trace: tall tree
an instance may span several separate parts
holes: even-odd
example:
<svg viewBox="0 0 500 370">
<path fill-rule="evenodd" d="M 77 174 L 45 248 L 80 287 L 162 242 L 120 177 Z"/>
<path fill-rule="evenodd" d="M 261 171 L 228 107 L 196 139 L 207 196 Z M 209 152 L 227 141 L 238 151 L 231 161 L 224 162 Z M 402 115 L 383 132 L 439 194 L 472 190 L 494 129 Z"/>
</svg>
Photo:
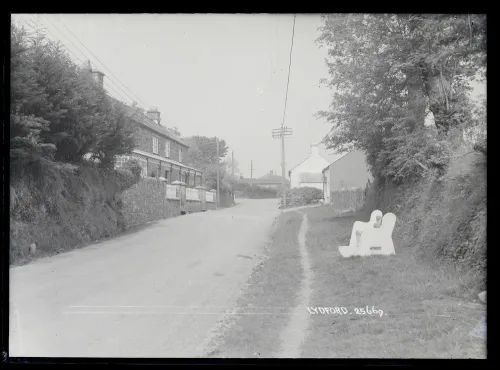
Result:
<svg viewBox="0 0 500 370">
<path fill-rule="evenodd" d="M 390 15 L 386 14 L 366 15 L 341 14 L 322 16 L 324 22 L 318 42 L 328 48 L 327 64 L 330 78 L 324 80 L 335 92 L 330 111 L 320 112 L 332 125 L 332 130 L 324 140 L 328 147 L 342 152 L 355 148 L 364 150 L 375 175 L 397 181 L 402 181 L 421 174 L 428 166 L 440 168 L 445 164 L 449 148 L 443 138 L 455 127 L 462 127 L 471 122 L 470 105 L 467 98 L 468 80 L 485 67 L 485 17 L 478 15 L 453 16 L 449 15 Z M 435 135 L 424 127 L 425 117 L 428 111 L 433 113 L 436 126 L 440 135 Z"/>
<path fill-rule="evenodd" d="M 221 161 L 226 155 L 228 148 L 225 140 L 219 138 L 219 157 L 217 157 L 217 141 L 216 137 L 194 136 L 183 139 L 189 146 L 186 162 L 194 167 L 204 170 L 209 165 L 214 165 L 221 162 Z"/>
<path fill-rule="evenodd" d="M 38 148 L 38 152 L 58 162 L 69 163 L 81 163 L 86 153 L 93 153 L 94 157 L 99 158 L 101 166 L 110 167 L 114 155 L 129 153 L 134 147 L 131 127 L 121 119 L 121 112 L 108 97 L 103 89 L 96 85 L 89 71 L 85 68 L 81 68 L 72 62 L 59 43 L 55 43 L 45 37 L 42 28 L 32 38 L 23 30 L 13 25 L 11 29 L 12 61 L 11 67 L 12 77 L 11 102 L 11 138 L 14 157 L 24 157 L 27 161 L 37 158 L 33 150 L 29 151 L 25 150 L 27 145 Z"/>
<path fill-rule="evenodd" d="M 187 155 L 187 164 L 203 171 L 205 180 L 205 183 L 208 187 L 215 188 L 217 183 L 217 168 L 219 175 L 219 182 L 222 190 L 227 190 L 232 188 L 232 181 L 228 173 L 226 164 L 223 160 L 229 149 L 224 139 L 219 139 L 219 157 L 217 157 L 217 141 L 216 137 L 195 136 L 191 136 L 183 140 L 190 146 Z"/>
<path fill-rule="evenodd" d="M 11 66 L 10 117 L 11 165 L 15 173 L 15 168 L 23 168 L 27 163 L 45 158 L 51 161 L 56 148 L 55 145 L 44 143 L 40 137 L 40 133 L 49 130 L 49 122 L 42 117 L 37 108 L 47 104 L 47 95 L 42 88 L 34 81 L 32 67 L 27 56 L 29 49 L 26 42 L 26 32 L 22 29 L 18 29 L 12 24 L 11 29 Z"/>
</svg>

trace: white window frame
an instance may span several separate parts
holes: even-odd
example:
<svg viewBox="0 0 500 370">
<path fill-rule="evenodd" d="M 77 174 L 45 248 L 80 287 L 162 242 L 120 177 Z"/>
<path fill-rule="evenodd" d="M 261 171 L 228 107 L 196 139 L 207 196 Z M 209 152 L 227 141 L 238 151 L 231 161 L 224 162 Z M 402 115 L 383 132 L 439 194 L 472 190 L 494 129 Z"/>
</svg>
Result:
<svg viewBox="0 0 500 370">
<path fill-rule="evenodd" d="M 159 138 L 154 136 L 153 137 L 153 152 L 154 154 L 158 154 Z"/>
<path fill-rule="evenodd" d="M 171 148 L 171 144 L 169 140 L 166 140 L 165 149 L 165 157 L 170 158 Z"/>
</svg>

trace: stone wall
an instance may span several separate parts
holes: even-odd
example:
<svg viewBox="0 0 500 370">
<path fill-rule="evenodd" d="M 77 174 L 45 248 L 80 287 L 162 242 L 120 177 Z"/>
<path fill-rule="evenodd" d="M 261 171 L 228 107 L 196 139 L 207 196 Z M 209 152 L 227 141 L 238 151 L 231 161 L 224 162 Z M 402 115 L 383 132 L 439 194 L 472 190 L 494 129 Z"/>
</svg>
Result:
<svg viewBox="0 0 500 370">
<path fill-rule="evenodd" d="M 200 201 L 196 201 L 186 200 L 186 204 L 185 207 L 186 213 L 201 212 L 202 210 L 202 202 Z"/>
<path fill-rule="evenodd" d="M 123 217 L 126 228 L 137 225 L 140 225 L 152 221 L 173 217 L 180 215 L 180 201 L 176 200 L 166 199 L 165 183 L 160 180 L 149 178 L 142 178 L 138 183 L 122 193 L 121 197 L 123 205 L 122 210 Z"/>
<path fill-rule="evenodd" d="M 138 183 L 125 191 L 121 194 L 122 206 L 122 217 L 125 227 L 128 228 L 132 226 L 144 224 L 148 222 L 174 217 L 181 215 L 181 202 L 177 199 L 166 199 L 166 186 L 165 182 L 156 178 L 143 177 Z M 185 205 L 182 209 L 182 213 L 187 213 L 200 212 L 204 210 L 216 210 L 216 202 L 210 202 L 186 200 Z M 185 198 L 185 191 L 180 192 Z"/>
</svg>

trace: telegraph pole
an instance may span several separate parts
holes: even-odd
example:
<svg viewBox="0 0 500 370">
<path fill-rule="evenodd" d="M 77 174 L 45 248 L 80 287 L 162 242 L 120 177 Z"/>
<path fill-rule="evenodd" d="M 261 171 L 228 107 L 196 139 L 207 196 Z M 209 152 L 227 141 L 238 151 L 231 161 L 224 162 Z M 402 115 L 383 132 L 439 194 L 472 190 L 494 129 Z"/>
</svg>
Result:
<svg viewBox="0 0 500 370">
<path fill-rule="evenodd" d="M 285 101 L 284 107 L 282 124 L 280 129 L 273 130 L 273 138 L 279 137 L 281 138 L 282 154 L 282 161 L 283 193 L 283 210 L 286 206 L 286 198 L 285 191 L 286 187 L 285 162 L 285 153 L 284 140 L 285 136 L 289 136 L 292 134 L 292 130 L 284 126 L 285 116 L 286 111 L 288 94 L 290 75 L 291 66 L 294 35 L 296 16 L 294 15 L 291 44 L 290 51 L 289 63 L 288 76 L 286 88 Z"/>
<path fill-rule="evenodd" d="M 235 175 L 234 160 L 234 150 L 232 150 L 232 170 L 233 182 L 234 180 Z M 233 206 L 235 203 L 235 198 L 234 185 L 232 188 L 232 198 Z"/>
<path fill-rule="evenodd" d="M 251 173 L 251 178 L 253 178 L 253 160 L 251 160 L 251 169 L 250 167 Z"/>
<path fill-rule="evenodd" d="M 219 188 L 219 141 L 217 136 L 216 138 L 216 146 L 217 164 L 217 169 L 216 167 L 217 173 L 217 194 L 216 205 L 218 209 L 220 205 L 219 196 L 220 195 Z"/>
<path fill-rule="evenodd" d="M 292 136 L 292 130 L 282 125 L 281 128 L 272 130 L 272 134 L 273 138 L 281 138 L 281 147 L 282 151 L 281 155 L 282 169 L 282 190 L 283 206 L 283 210 L 286 206 L 286 197 L 285 193 L 286 187 L 286 180 L 285 157 L 285 149 L 284 140 L 285 136 Z"/>
</svg>

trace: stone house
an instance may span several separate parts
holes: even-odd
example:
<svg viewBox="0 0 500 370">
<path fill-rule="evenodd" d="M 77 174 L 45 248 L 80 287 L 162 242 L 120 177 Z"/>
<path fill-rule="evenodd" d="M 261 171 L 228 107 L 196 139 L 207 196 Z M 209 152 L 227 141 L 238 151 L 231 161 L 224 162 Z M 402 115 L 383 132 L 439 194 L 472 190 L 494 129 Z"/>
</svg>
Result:
<svg viewBox="0 0 500 370">
<path fill-rule="evenodd" d="M 118 167 L 128 160 L 133 158 L 138 160 L 142 167 L 144 176 L 157 177 L 163 177 L 169 185 L 175 181 L 181 181 L 192 187 L 202 185 L 203 181 L 202 171 L 189 166 L 183 163 L 189 148 L 174 132 L 161 124 L 160 113 L 154 107 L 145 112 L 142 108 L 123 105 L 125 112 L 125 117 L 134 123 L 134 135 L 137 145 L 130 156 L 121 156 L 116 159 L 116 166 Z"/>
<path fill-rule="evenodd" d="M 240 181 L 242 183 L 246 183 L 252 185 L 256 185 L 265 188 L 281 189 L 283 185 L 283 177 L 281 176 L 275 175 L 273 171 L 269 171 L 271 172 L 259 178 L 241 178 Z M 285 186 L 289 189 L 290 184 L 289 180 L 285 178 Z"/>
<path fill-rule="evenodd" d="M 183 140 L 170 129 L 161 123 L 161 119 L 160 112 L 153 106 L 147 111 L 135 105 L 130 106 L 119 101 L 107 95 L 112 99 L 124 110 L 125 118 L 133 123 L 136 146 L 130 155 L 118 156 L 115 159 L 115 169 L 121 166 L 130 159 L 136 159 L 140 164 L 142 168 L 142 175 L 150 177 L 164 178 L 167 184 L 177 181 L 183 182 L 189 187 L 195 187 L 203 184 L 204 182 L 202 171 L 186 165 L 184 162 L 189 147 Z M 99 88 L 103 89 L 104 75 L 102 72 L 92 69 L 89 63 L 89 70 Z"/>
</svg>

